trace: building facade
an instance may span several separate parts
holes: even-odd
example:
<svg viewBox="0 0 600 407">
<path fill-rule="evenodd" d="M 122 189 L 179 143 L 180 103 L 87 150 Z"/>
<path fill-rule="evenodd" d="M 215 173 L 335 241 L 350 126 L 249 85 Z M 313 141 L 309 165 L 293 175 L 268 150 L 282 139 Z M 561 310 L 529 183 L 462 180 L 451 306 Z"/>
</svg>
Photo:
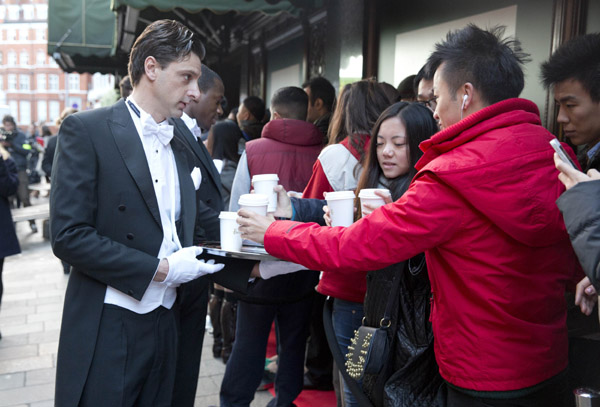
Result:
<svg viewBox="0 0 600 407">
<path fill-rule="evenodd" d="M 52 127 L 62 111 L 66 107 L 74 107 L 81 110 L 95 105 L 96 97 L 91 102 L 88 98 L 88 92 L 96 86 L 94 94 L 101 94 L 103 88 L 107 90 L 115 87 L 112 75 L 107 76 L 73 73 L 68 74 L 63 72 L 51 56 L 47 55 L 48 29 L 48 0 L 1 0 L 0 5 L 0 105 L 6 105 L 22 130 L 26 130 L 33 123 L 40 125 L 45 124 Z"/>
</svg>

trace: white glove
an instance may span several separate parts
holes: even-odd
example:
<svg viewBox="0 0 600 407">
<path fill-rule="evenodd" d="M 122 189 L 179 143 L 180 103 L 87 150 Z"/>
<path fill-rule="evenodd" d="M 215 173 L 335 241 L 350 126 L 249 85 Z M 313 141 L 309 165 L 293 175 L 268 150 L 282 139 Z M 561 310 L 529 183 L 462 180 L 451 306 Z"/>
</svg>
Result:
<svg viewBox="0 0 600 407">
<path fill-rule="evenodd" d="M 186 283 L 206 274 L 211 274 L 219 271 L 224 268 L 224 264 L 215 264 L 213 260 L 206 261 L 195 258 L 202 253 L 202 248 L 195 246 L 183 248 L 172 254 L 166 258 L 169 265 L 169 270 L 166 278 L 163 282 L 171 286 L 175 286 Z"/>
</svg>

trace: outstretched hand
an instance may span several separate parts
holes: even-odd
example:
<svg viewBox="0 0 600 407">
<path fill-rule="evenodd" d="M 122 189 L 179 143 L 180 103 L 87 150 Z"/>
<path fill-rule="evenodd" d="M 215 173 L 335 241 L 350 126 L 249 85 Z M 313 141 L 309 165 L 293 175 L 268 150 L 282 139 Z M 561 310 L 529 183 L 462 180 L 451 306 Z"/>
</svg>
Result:
<svg viewBox="0 0 600 407">
<path fill-rule="evenodd" d="M 576 288 L 575 301 L 575 305 L 579 306 L 582 313 L 589 316 L 592 312 L 594 308 L 595 304 L 598 300 L 598 294 L 587 276 L 577 284 Z"/>
<path fill-rule="evenodd" d="M 600 180 L 600 172 L 594 169 L 588 171 L 587 175 L 571 166 L 563 161 L 559 158 L 558 154 L 554 153 L 554 160 L 556 168 L 560 171 L 559 179 L 565 186 L 567 190 L 571 188 L 580 182 L 585 182 L 595 180 Z"/>
<path fill-rule="evenodd" d="M 264 245 L 264 236 L 268 227 L 276 220 L 272 215 L 264 216 L 255 213 L 241 208 L 238 212 L 237 222 L 239 225 L 239 231 L 243 239 L 247 239 Z"/>
<path fill-rule="evenodd" d="M 277 208 L 273 214 L 275 217 L 290 218 L 292 217 L 293 213 L 292 207 L 291 200 L 283 186 L 279 185 L 274 187 L 274 191 L 277 192 Z"/>
</svg>

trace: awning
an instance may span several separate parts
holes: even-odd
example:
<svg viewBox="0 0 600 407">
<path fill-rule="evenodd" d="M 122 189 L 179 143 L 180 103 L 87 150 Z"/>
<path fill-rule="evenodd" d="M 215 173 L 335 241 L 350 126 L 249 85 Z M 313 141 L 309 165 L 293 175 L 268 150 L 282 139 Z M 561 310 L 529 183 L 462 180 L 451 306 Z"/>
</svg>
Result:
<svg viewBox="0 0 600 407">
<path fill-rule="evenodd" d="M 231 11 L 236 11 L 242 13 L 247 13 L 259 11 L 268 14 L 276 14 L 285 11 L 292 13 L 296 12 L 297 8 L 291 3 L 300 3 L 305 0 L 292 0 L 291 2 L 287 0 L 181 0 L 177 1 L 169 0 L 112 0 L 112 10 L 116 10 L 123 6 L 128 6 L 137 9 L 143 9 L 149 7 L 154 7 L 161 11 L 169 11 L 178 8 L 193 13 L 207 9 L 215 13 L 223 13 Z"/>
<path fill-rule="evenodd" d="M 70 72 L 74 71 L 105 72 L 114 72 L 114 66 L 121 63 L 115 55 L 116 16 L 110 7 L 110 0 L 55 0 L 48 3 L 48 54 L 54 58 L 64 71 Z"/>
<path fill-rule="evenodd" d="M 302 8 L 321 6 L 323 0 L 135 0 L 49 0 L 48 27 L 49 32 L 48 51 L 65 72 L 76 72 L 126 73 L 128 54 L 134 40 L 144 27 L 152 21 L 162 18 L 174 18 L 182 21 L 199 33 L 216 47 L 221 45 L 216 32 L 202 11 L 210 11 L 216 15 L 229 15 L 232 11 L 236 15 L 261 15 L 264 17 L 285 14 L 298 15 Z M 206 26 L 210 28 L 208 32 L 202 30 Z M 192 19 L 199 19 L 196 25 Z"/>
</svg>

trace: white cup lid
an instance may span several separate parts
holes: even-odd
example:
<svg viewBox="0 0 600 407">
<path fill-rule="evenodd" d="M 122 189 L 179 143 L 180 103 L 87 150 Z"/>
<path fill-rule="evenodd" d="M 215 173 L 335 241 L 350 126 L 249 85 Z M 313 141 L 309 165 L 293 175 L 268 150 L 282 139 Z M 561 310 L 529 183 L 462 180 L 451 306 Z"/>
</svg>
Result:
<svg viewBox="0 0 600 407">
<path fill-rule="evenodd" d="M 238 212 L 221 211 L 219 217 L 219 219 L 236 220 L 238 216 L 237 213 Z"/>
<path fill-rule="evenodd" d="M 241 206 L 261 206 L 268 205 L 269 201 L 269 196 L 262 194 L 244 194 L 240 196 L 238 203 Z"/>
<path fill-rule="evenodd" d="M 327 192 L 326 195 L 325 199 L 328 200 L 337 200 L 354 199 L 356 194 L 352 191 L 337 191 L 335 192 Z"/>
<path fill-rule="evenodd" d="M 359 193 L 359 198 L 367 198 L 382 199 L 380 196 L 375 194 L 375 191 L 385 191 L 389 197 L 390 193 L 389 190 L 384 188 L 364 188 L 366 189 L 362 189 Z"/>
<path fill-rule="evenodd" d="M 279 181 L 278 175 L 276 174 L 257 174 L 259 175 L 254 175 L 252 178 L 252 182 L 267 181 Z"/>
</svg>

